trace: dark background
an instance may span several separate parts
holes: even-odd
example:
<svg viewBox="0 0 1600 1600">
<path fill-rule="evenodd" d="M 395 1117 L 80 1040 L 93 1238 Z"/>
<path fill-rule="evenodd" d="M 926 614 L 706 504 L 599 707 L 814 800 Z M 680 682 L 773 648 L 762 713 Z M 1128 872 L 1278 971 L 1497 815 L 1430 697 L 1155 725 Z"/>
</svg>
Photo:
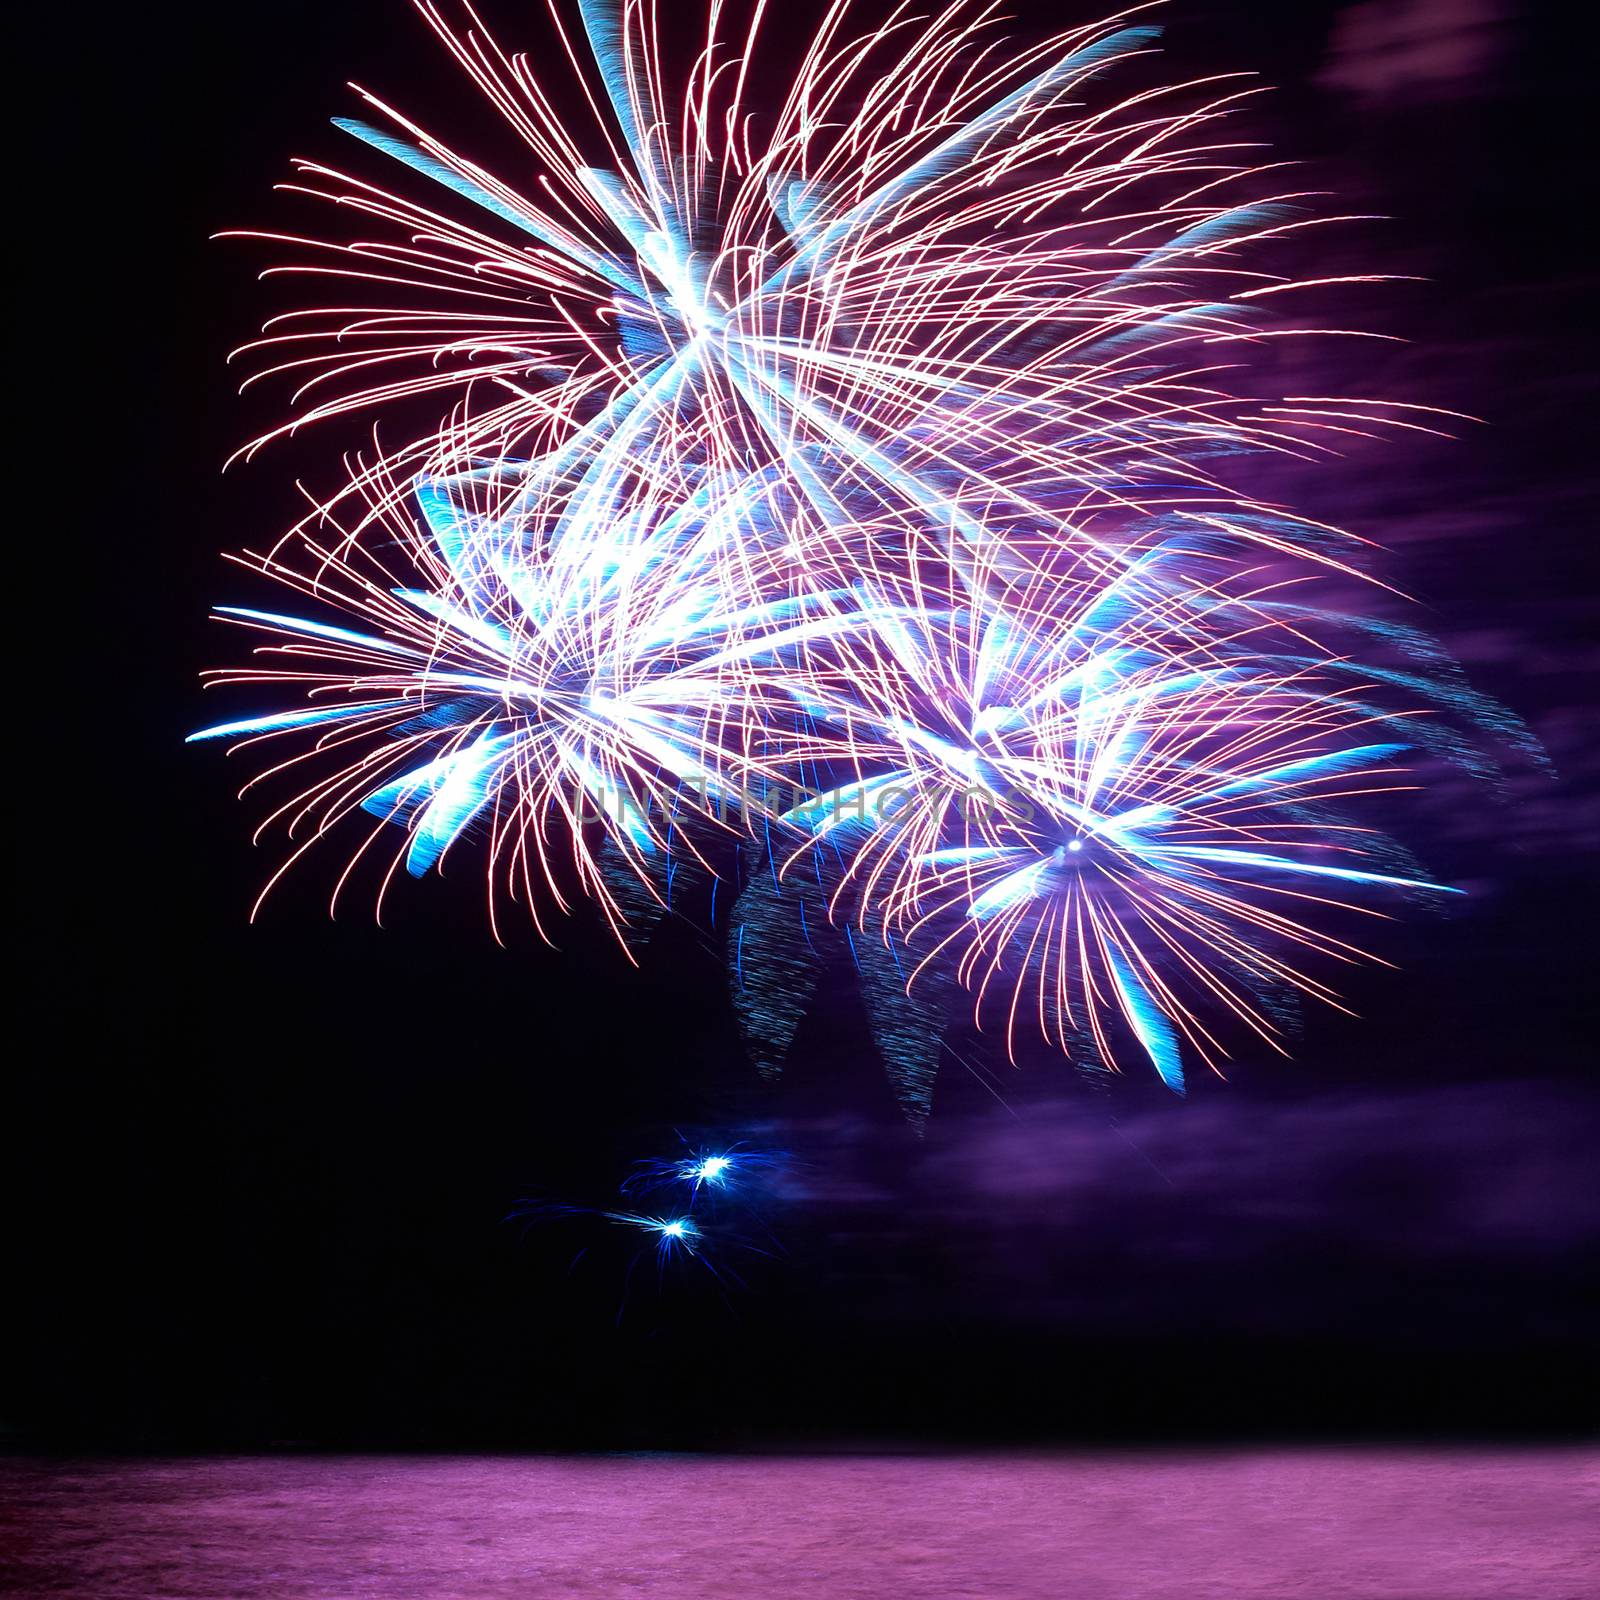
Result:
<svg viewBox="0 0 1600 1600">
<path fill-rule="evenodd" d="M 807 1023 L 781 1085 L 760 1085 L 742 1059 L 718 956 L 686 926 L 658 940 L 635 975 L 584 915 L 560 926 L 561 952 L 491 943 L 470 872 L 405 888 L 378 929 L 362 907 L 327 921 L 323 874 L 293 878 L 254 927 L 245 912 L 278 856 L 252 847 L 232 765 L 181 736 L 207 719 L 195 673 L 229 658 L 207 608 L 244 594 L 216 552 L 265 540 L 288 520 L 306 448 L 219 475 L 222 458 L 280 411 L 281 396 L 237 399 L 223 360 L 270 306 L 252 279 L 263 257 L 207 234 L 285 218 L 268 191 L 292 155 L 346 155 L 326 116 L 351 110 L 350 77 L 451 131 L 475 128 L 469 97 L 404 3 L 245 3 L 199 10 L 83 6 L 36 12 L 43 108 L 8 177 L 29 267 L 13 387 L 27 414 L 8 495 L 22 621 L 11 726 L 21 994 L 11 1073 L 22 1098 L 3 1135 L 18 1194 L 7 1216 L 9 1361 L 0 1416 L 14 1441 L 42 1446 L 656 1446 L 1177 1437 L 1578 1433 L 1593 1427 L 1596 1095 L 1590 1042 L 1595 870 L 1592 625 L 1593 388 L 1583 338 L 1597 285 L 1579 237 L 1591 103 L 1576 42 L 1549 13 L 1468 5 L 1174 4 L 1165 17 L 1173 73 L 1253 66 L 1279 86 L 1254 123 L 1352 209 L 1390 214 L 1343 245 L 1374 269 L 1427 275 L 1363 309 L 1415 343 L 1375 358 L 1368 391 L 1480 413 L 1489 424 L 1458 445 L 1406 445 L 1298 488 L 1304 510 L 1379 538 L 1479 686 L 1513 706 L 1553 755 L 1555 778 L 1513 760 L 1504 795 L 1469 789 L 1435 806 L 1423 854 L 1470 895 L 1451 919 L 1395 928 L 1384 951 L 1405 970 L 1357 974 L 1348 990 L 1363 1018 L 1313 1017 L 1293 1064 L 1251 1061 L 1179 1104 L 1136 1082 L 1083 1086 L 1062 1066 L 947 1060 L 925 1140 L 902 1126 L 850 1000 Z M 680 1136 L 782 1146 L 793 1160 L 718 1265 L 658 1273 L 623 1232 L 579 1218 L 506 1221 L 523 1200 L 600 1204 L 637 1158 L 677 1153 Z M 544 38 L 534 7 L 492 12 L 514 44 Z M 1024 27 L 1060 24 L 1054 8 L 1019 5 Z"/>
</svg>

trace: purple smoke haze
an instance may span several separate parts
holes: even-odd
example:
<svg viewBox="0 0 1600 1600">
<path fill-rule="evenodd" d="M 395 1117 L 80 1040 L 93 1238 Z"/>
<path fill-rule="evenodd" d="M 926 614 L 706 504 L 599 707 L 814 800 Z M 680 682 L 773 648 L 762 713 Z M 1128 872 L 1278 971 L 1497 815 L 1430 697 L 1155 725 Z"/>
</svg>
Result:
<svg viewBox="0 0 1600 1600">
<path fill-rule="evenodd" d="M 1346 1328 L 1402 1338 L 1410 1327 L 1447 1339 L 1514 1320 L 1517 1308 L 1498 1305 L 1483 1320 L 1472 1317 L 1478 1296 L 1503 1297 L 1524 1273 L 1548 1282 L 1581 1281 L 1583 1260 L 1600 1245 L 1600 1197 L 1592 1178 L 1599 1124 L 1592 1099 L 1568 1087 L 1532 1083 L 1321 1096 L 1285 1105 L 1224 1092 L 1185 1106 L 1115 1111 L 1084 1095 L 932 1123 L 926 1143 L 903 1165 L 894 1164 L 859 1124 L 817 1124 L 808 1131 L 811 1147 L 834 1152 L 827 1164 L 793 1179 L 812 1212 L 830 1217 L 829 1259 L 849 1279 L 852 1259 L 894 1259 L 893 1240 L 902 1238 L 908 1273 L 865 1297 L 884 1316 L 911 1317 L 924 1289 L 974 1317 L 1051 1317 L 1075 1327 L 1151 1331 Z M 1560 1309 L 1529 1303 L 1529 1317 L 1561 1316 Z M 1426 1282 L 1431 1290 L 1412 1304 L 1406 1292 Z"/>
</svg>

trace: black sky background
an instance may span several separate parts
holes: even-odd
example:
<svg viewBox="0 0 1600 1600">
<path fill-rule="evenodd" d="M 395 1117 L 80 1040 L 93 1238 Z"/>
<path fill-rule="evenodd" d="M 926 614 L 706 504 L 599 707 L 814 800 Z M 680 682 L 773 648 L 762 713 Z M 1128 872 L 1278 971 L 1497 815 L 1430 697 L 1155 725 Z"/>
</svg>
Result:
<svg viewBox="0 0 1600 1600">
<path fill-rule="evenodd" d="M 42 636 L 16 656 L 13 849 L 23 886 L 13 1070 L 22 1098 L 3 1135 L 18 1194 L 7 1216 L 9 1361 L 0 1424 L 24 1444 L 159 1448 L 311 1445 L 560 1447 L 1585 1432 L 1593 1423 L 1595 1190 L 1593 689 L 1593 382 L 1584 336 L 1596 282 L 1578 238 L 1587 180 L 1574 44 L 1553 15 L 1426 5 L 1405 72 L 1335 5 L 1175 4 L 1165 17 L 1174 71 L 1254 66 L 1282 89 L 1252 115 L 1352 207 L 1394 216 L 1358 239 L 1364 261 L 1431 280 L 1395 289 L 1376 314 L 1416 342 L 1376 376 L 1376 392 L 1482 413 L 1490 424 L 1459 444 L 1399 449 L 1311 480 L 1309 511 L 1380 538 L 1478 684 L 1517 710 L 1554 756 L 1556 778 L 1514 764 L 1507 798 L 1452 792 L 1419 845 L 1433 868 L 1472 890 L 1448 919 L 1395 928 L 1385 950 L 1404 970 L 1358 973 L 1347 988 L 1363 1018 L 1312 1017 L 1294 1063 L 1251 1061 L 1179 1104 L 1136 1082 L 1084 1086 L 1060 1065 L 997 1073 L 969 1039 L 944 1067 L 925 1140 L 902 1126 L 850 999 L 807 1021 L 782 1084 L 760 1085 L 742 1059 L 717 952 L 685 926 L 657 941 L 635 974 L 584 915 L 560 927 L 561 951 L 491 942 L 470 872 L 405 888 L 378 930 L 363 908 L 328 921 L 323 875 L 291 881 L 253 928 L 245 912 L 278 856 L 252 847 L 233 764 L 180 741 L 206 719 L 195 675 L 231 650 L 205 613 L 242 592 L 217 552 L 264 540 L 289 520 L 309 447 L 220 475 L 222 458 L 277 413 L 281 397 L 239 400 L 223 359 L 268 309 L 249 249 L 206 242 L 218 228 L 283 220 L 269 192 L 293 156 L 344 154 L 325 118 L 350 110 L 349 77 L 470 130 L 470 101 L 403 3 L 179 9 L 79 7 L 35 15 L 46 107 L 10 185 L 35 283 L 16 302 L 22 348 L 13 372 L 28 431 L 12 465 L 13 549 L 36 559 L 14 602 Z M 504 1219 L 525 1199 L 599 1203 L 636 1160 L 730 1134 L 793 1153 L 721 1282 L 697 1267 L 661 1278 L 614 1229 Z M 491 13 L 515 43 L 543 36 L 508 6 Z"/>
</svg>

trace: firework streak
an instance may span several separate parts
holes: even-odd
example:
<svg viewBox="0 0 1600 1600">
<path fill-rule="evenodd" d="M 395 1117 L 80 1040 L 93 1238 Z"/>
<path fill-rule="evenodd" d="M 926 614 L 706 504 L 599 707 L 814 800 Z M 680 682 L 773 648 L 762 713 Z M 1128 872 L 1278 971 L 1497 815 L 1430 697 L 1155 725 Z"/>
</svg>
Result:
<svg viewBox="0 0 1600 1600">
<path fill-rule="evenodd" d="M 1229 466 L 1263 452 L 1310 457 L 1356 434 L 1433 419 L 1384 401 L 1260 395 L 1250 357 L 1295 332 L 1277 317 L 1309 284 L 1272 270 L 1286 237 L 1318 225 L 1228 120 L 1253 89 L 1243 77 L 1104 94 L 1101 79 L 1149 71 L 1147 10 L 1021 44 L 982 6 L 955 3 L 931 19 L 835 2 L 802 50 L 763 37 L 764 11 L 712 6 L 696 44 L 647 4 L 556 10 L 539 60 L 503 53 L 478 17 L 420 1 L 423 16 L 513 136 L 515 181 L 474 163 L 369 94 L 367 120 L 339 122 L 365 149 L 348 172 L 303 161 L 293 191 L 327 205 L 334 237 L 261 235 L 294 252 L 281 272 L 326 285 L 331 303 L 277 317 L 247 354 L 296 386 L 293 419 L 259 441 L 361 414 L 383 423 L 333 495 L 249 566 L 300 593 L 294 613 L 223 607 L 258 649 L 220 681 L 267 687 L 286 707 L 197 732 L 266 750 L 293 861 L 335 833 L 350 846 L 335 900 L 362 861 L 420 876 L 466 846 L 487 860 L 492 918 L 519 901 L 541 927 L 576 894 L 594 899 L 625 943 L 658 916 L 675 872 L 722 874 L 735 836 L 770 898 L 793 886 L 785 940 L 747 892 L 728 942 L 738 992 L 764 949 L 744 1021 L 776 1065 L 797 1013 L 775 971 L 814 983 L 818 942 L 845 935 L 884 1026 L 910 1036 L 918 988 L 964 987 L 1013 1052 L 1030 1035 L 1103 1067 L 1143 1058 L 1177 1091 L 1189 1061 L 1222 1067 L 1237 1036 L 1279 1046 L 1295 998 L 1334 999 L 1321 971 L 1362 957 L 1342 929 L 1401 894 L 1442 892 L 1350 806 L 1413 783 L 1418 757 L 1466 748 L 1448 726 L 1481 710 L 1421 635 L 1350 614 L 1363 542 L 1228 486 Z M 930 1074 L 905 1048 L 903 1101 L 925 1111 Z"/>
</svg>

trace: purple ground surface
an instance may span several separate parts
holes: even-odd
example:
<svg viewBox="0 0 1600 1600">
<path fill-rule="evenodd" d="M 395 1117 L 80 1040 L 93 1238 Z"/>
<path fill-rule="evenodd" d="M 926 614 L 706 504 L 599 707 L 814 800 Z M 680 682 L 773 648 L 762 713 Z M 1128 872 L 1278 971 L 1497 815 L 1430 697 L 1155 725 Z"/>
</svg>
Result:
<svg viewBox="0 0 1600 1600">
<path fill-rule="evenodd" d="M 542 1596 L 623 1597 L 792 1596 L 999 1600 L 1210 1600 L 1370 1597 L 1383 1600 L 1585 1600 L 1600 1593 L 1600 1451 L 1562 1450 L 1436 1452 L 1355 1449 L 1159 1455 L 731 1458 L 670 1456 L 569 1458 L 322 1457 L 30 1462 L 0 1460 L 0 1589 L 17 1600 L 54 1595 L 106 1600 L 489 1600 Z"/>
</svg>

